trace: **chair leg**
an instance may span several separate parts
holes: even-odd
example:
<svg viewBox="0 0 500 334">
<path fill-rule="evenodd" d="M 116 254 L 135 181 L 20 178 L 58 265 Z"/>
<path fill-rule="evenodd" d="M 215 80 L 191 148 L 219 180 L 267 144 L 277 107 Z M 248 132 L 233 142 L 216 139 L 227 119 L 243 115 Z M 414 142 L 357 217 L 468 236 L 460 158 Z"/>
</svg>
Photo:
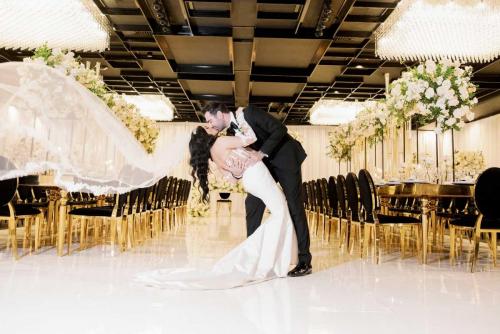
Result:
<svg viewBox="0 0 500 334">
<path fill-rule="evenodd" d="M 450 226 L 450 255 L 449 253 L 450 259 L 450 264 L 453 265 L 455 264 L 456 243 L 456 237 L 455 226 L 454 228 L 451 224 Z"/>
<path fill-rule="evenodd" d="M 361 222 L 358 226 L 358 237 L 359 251 L 361 259 L 363 256 L 363 242 L 362 238 L 363 236 L 362 232 L 363 226 L 362 228 Z"/>
<path fill-rule="evenodd" d="M 368 258 L 369 254 L 369 246 L 371 227 L 369 224 L 364 224 L 364 228 L 363 247 L 361 254 L 361 258 L 362 256 L 363 258 L 364 252 L 366 252 Z"/>
<path fill-rule="evenodd" d="M 68 255 L 71 255 L 71 251 L 73 232 L 72 234 L 73 228 L 73 217 L 70 215 L 69 214 L 68 221 L 68 230 L 67 235 L 68 241 Z"/>
<path fill-rule="evenodd" d="M 403 259 L 405 255 L 405 229 L 402 227 L 399 228 L 400 236 L 400 250 L 401 256 L 400 254 L 401 259 Z"/>
<path fill-rule="evenodd" d="M 13 255 L 15 260 L 18 260 L 19 258 L 17 246 L 17 237 L 16 233 L 17 225 L 15 218 L 9 218 L 8 224 L 9 232 L 9 236 L 11 244 L 12 250 Z"/>
<path fill-rule="evenodd" d="M 42 217 L 43 220 L 43 214 L 39 215 L 38 214 L 35 218 L 35 244 L 34 248 L 36 253 L 40 247 L 41 233 L 42 229 L 41 228 L 41 221 L 40 217 Z"/>
<path fill-rule="evenodd" d="M 117 223 L 116 218 L 112 217 L 110 223 L 110 238 L 111 246 L 114 247 L 115 245 L 117 229 Z"/>
<path fill-rule="evenodd" d="M 480 233 L 479 231 L 475 231 L 474 236 L 474 251 L 471 266 L 471 273 L 473 273 L 475 269 L 477 261 L 479 251 Z"/>
<path fill-rule="evenodd" d="M 375 263 L 378 264 L 379 264 L 380 260 L 380 256 L 379 251 L 380 253 L 379 246 L 380 241 L 379 238 L 379 228 L 376 223 L 373 226 L 372 232 L 373 230 L 373 248 L 375 259 Z"/>
<path fill-rule="evenodd" d="M 422 246 L 422 226 L 420 225 L 419 224 L 416 228 L 416 243 L 417 253 L 417 257 L 422 260 L 424 258 L 420 255 L 422 254 L 421 250 L 422 250 L 421 244 Z"/>
<path fill-rule="evenodd" d="M 99 226 L 98 228 L 99 223 L 99 219 L 93 219 L 94 225 L 94 244 L 96 245 L 98 244 L 99 230 Z"/>
<path fill-rule="evenodd" d="M 85 217 L 81 217 L 80 220 L 80 251 L 84 249 L 85 249 L 87 224 L 86 221 Z"/>
<path fill-rule="evenodd" d="M 135 246 L 134 236 L 134 232 L 133 215 L 130 215 L 126 217 L 127 223 L 127 243 L 129 248 L 131 248 Z"/>
<path fill-rule="evenodd" d="M 496 232 L 492 232 L 491 235 L 491 245 L 492 253 L 493 265 L 496 266 L 497 252 L 497 234 Z"/>
</svg>

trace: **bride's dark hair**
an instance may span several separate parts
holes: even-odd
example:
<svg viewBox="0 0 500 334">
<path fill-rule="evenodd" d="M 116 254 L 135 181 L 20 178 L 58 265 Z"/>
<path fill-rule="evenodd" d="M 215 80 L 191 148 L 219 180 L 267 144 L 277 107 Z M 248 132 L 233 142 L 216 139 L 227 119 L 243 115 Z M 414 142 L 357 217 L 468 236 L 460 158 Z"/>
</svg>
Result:
<svg viewBox="0 0 500 334">
<path fill-rule="evenodd" d="M 194 182 L 199 181 L 198 187 L 202 189 L 202 201 L 206 203 L 209 198 L 208 173 L 209 169 L 210 150 L 216 139 L 216 137 L 209 134 L 207 132 L 202 126 L 198 126 L 192 134 L 189 144 L 190 156 L 190 164 L 192 168 L 191 175 L 193 178 Z"/>
</svg>

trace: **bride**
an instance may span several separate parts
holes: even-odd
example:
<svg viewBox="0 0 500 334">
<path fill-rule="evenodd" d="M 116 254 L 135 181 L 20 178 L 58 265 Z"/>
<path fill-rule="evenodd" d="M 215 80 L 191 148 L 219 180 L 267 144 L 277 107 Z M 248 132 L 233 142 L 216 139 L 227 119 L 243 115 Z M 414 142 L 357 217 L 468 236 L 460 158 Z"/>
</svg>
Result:
<svg viewBox="0 0 500 334">
<path fill-rule="evenodd" d="M 251 236 L 218 261 L 210 271 L 184 270 L 186 269 L 171 270 L 163 269 L 139 274 L 136 280 L 152 286 L 186 289 L 223 289 L 247 285 L 279 277 L 286 277 L 290 266 L 297 261 L 297 242 L 294 227 L 288 209 L 284 194 L 277 185 L 267 168 L 262 161 L 249 165 L 249 148 L 244 148 L 256 140 L 255 135 L 248 137 L 229 136 L 217 137 L 217 131 L 208 127 L 198 126 L 191 136 L 189 147 L 191 156 L 190 163 L 194 180 L 198 182 L 202 192 L 202 200 L 207 202 L 209 195 L 208 179 L 209 167 L 209 160 L 212 160 L 225 177 L 234 181 L 240 177 L 245 190 L 263 201 L 271 214 Z M 241 175 L 235 175 L 235 171 L 240 171 Z"/>
</svg>

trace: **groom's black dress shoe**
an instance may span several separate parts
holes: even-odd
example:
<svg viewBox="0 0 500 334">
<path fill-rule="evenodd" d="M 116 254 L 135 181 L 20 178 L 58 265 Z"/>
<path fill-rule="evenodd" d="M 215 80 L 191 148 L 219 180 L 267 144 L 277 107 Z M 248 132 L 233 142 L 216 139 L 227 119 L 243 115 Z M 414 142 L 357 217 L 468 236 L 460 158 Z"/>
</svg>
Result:
<svg viewBox="0 0 500 334">
<path fill-rule="evenodd" d="M 295 268 L 288 273 L 288 276 L 293 277 L 298 277 L 308 275 L 312 273 L 312 266 L 309 264 L 303 263 L 299 263 Z"/>
</svg>

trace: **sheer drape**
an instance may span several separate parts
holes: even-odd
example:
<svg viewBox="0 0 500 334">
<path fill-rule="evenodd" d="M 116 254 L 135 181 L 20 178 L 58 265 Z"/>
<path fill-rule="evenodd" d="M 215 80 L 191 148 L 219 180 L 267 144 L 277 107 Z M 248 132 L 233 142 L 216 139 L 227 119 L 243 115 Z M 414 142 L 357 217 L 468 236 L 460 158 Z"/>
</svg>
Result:
<svg viewBox="0 0 500 334">
<path fill-rule="evenodd" d="M 171 141 L 159 143 L 154 155 L 149 155 L 126 127 L 101 100 L 72 78 L 44 65 L 13 62 L 0 65 L 0 155 L 10 160 L 17 168 L 0 166 L 0 179 L 4 179 L 53 170 L 56 184 L 70 191 L 88 191 L 96 194 L 122 192 L 140 187 L 149 186 L 171 171 L 178 163 L 187 146 L 188 134 L 180 135 Z"/>
</svg>

